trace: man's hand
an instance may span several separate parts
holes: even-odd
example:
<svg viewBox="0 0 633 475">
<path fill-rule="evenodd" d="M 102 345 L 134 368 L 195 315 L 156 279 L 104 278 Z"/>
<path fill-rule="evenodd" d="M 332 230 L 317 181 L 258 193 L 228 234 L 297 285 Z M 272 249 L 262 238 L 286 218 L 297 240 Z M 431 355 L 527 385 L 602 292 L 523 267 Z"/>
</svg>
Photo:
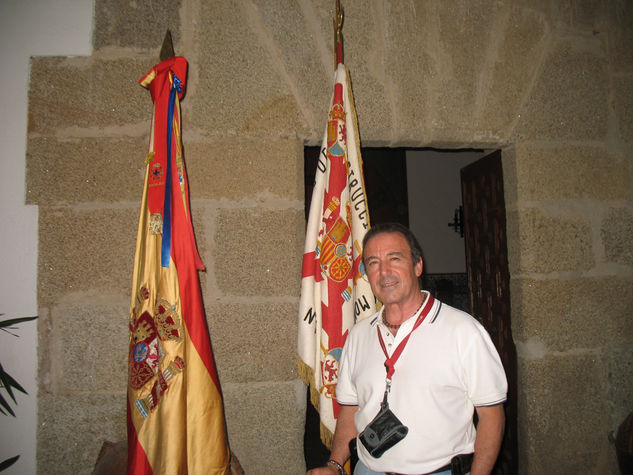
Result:
<svg viewBox="0 0 633 475">
<path fill-rule="evenodd" d="M 343 465 L 350 456 L 349 443 L 358 434 L 354 422 L 354 415 L 358 410 L 358 406 L 341 406 L 337 421 L 330 458 Z M 315 468 L 307 472 L 308 475 L 338 475 L 338 471 L 332 464 L 327 466 Z"/>
<path fill-rule="evenodd" d="M 338 475 L 338 470 L 329 464 L 328 466 L 320 467 L 307 471 L 307 475 Z"/>
<path fill-rule="evenodd" d="M 477 427 L 477 433 L 475 441 L 473 463 L 471 469 L 471 475 L 486 475 L 490 473 L 496 461 L 502 441 L 505 427 L 505 412 L 502 404 L 494 406 L 489 406 L 475 407 L 479 421 Z"/>
</svg>

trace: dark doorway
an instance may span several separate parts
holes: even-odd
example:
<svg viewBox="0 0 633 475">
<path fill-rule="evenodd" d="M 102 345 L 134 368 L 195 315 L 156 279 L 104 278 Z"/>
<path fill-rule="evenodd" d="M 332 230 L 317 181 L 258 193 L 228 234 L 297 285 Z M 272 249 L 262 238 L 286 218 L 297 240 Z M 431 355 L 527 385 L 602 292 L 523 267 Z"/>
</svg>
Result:
<svg viewBox="0 0 633 475">
<path fill-rule="evenodd" d="M 405 226 L 409 226 L 409 219 L 406 162 L 406 150 L 402 148 L 361 148 L 362 162 L 370 219 L 372 224 L 384 222 L 399 222 Z M 305 147 L 304 151 L 305 165 L 305 218 L 307 222 L 314 184 L 316 170 L 320 147 Z"/>
</svg>

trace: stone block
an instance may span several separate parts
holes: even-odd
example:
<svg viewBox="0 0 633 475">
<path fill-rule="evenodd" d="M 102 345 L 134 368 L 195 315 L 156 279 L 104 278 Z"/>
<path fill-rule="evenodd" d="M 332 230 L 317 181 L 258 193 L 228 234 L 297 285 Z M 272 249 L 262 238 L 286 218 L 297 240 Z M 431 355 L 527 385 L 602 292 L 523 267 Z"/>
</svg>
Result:
<svg viewBox="0 0 633 475">
<path fill-rule="evenodd" d="M 607 379 L 607 389 L 608 393 L 607 398 L 613 409 L 613 415 L 611 421 L 612 427 L 615 431 L 631 411 L 631 400 L 633 393 L 633 378 L 630 377 L 633 372 L 633 353 L 631 349 L 633 345 L 633 337 L 629 334 L 629 340 L 625 341 L 621 344 L 615 344 L 603 350 L 604 354 L 602 359 L 603 365 L 603 371 Z"/>
<path fill-rule="evenodd" d="M 572 31 L 579 35 L 599 35 L 603 33 L 600 29 L 604 27 L 607 12 L 613 8 L 609 3 L 601 0 L 584 0 L 568 2 L 567 1 L 551 3 L 550 12 L 553 22 L 558 29 L 565 31 Z"/>
<path fill-rule="evenodd" d="M 290 200 L 303 200 L 304 170 L 303 146 L 297 139 L 282 140 L 216 140 L 212 142 L 193 142 L 186 147 L 186 160 L 192 197 L 196 198 L 240 200 L 251 198 L 272 197 Z"/>
<path fill-rule="evenodd" d="M 559 279 L 534 280 L 530 279 L 513 279 L 512 284 L 512 310 L 521 316 L 513 319 L 513 338 L 527 349 L 532 345 L 541 345 L 542 353 L 549 354 L 574 350 L 607 348 L 633 340 L 633 321 L 630 317 L 630 310 L 633 306 L 633 278 L 601 277 L 563 280 Z M 540 354 L 527 354 L 523 352 L 523 358 L 536 358 Z"/>
<path fill-rule="evenodd" d="M 138 84 L 138 80 L 148 72 L 157 60 L 143 57 L 111 59 L 47 57 L 48 58 L 34 58 L 31 63 L 28 130 L 30 134 L 61 135 L 60 129 L 73 129 L 69 132 L 65 130 L 64 135 L 78 135 L 79 128 L 96 128 L 100 136 L 106 127 L 114 127 L 118 129 L 127 124 L 133 131 L 132 135 L 138 135 L 136 123 L 142 122 L 147 124 L 145 131 L 149 129 L 153 107 L 149 92 Z"/>
<path fill-rule="evenodd" d="M 328 112 L 333 92 L 334 67 L 334 54 L 332 46 L 332 5 L 316 2 L 288 2 L 284 0 L 255 0 L 256 8 L 247 8 L 248 14 L 244 16 L 253 30 L 263 27 L 268 50 L 274 52 L 276 60 L 281 62 L 280 71 L 287 75 L 288 85 L 294 89 L 300 112 L 306 124 L 310 140 L 320 142 L 326 125 Z"/>
<path fill-rule="evenodd" d="M 630 239 L 633 234 L 633 214 L 630 208 L 611 208 L 602 222 L 601 235 L 605 251 L 605 256 L 608 262 L 612 262 L 629 266 L 633 265 L 633 241 Z"/>
<path fill-rule="evenodd" d="M 608 22 L 609 28 L 606 32 L 607 38 L 610 66 L 614 72 L 624 72 L 629 73 L 633 72 L 633 57 L 630 53 L 633 49 L 633 30 L 630 26 L 633 22 L 633 4 L 629 2 L 621 2 L 608 9 Z"/>
<path fill-rule="evenodd" d="M 541 147 L 522 144 L 516 144 L 516 164 L 518 184 L 518 199 L 522 201 L 590 199 L 603 200 L 625 200 L 631 198 L 631 162 L 620 156 L 613 155 L 603 148 L 597 147 L 567 145 L 563 147 Z"/>
<path fill-rule="evenodd" d="M 225 296 L 298 296 L 300 287 L 300 274 L 304 233 L 304 210 L 300 209 L 270 210 L 254 208 L 250 209 L 222 209 L 217 219 L 214 248 L 221 251 L 215 256 L 214 269 L 218 288 Z"/>
<path fill-rule="evenodd" d="M 303 440 L 305 413 L 305 385 L 299 380 L 278 383 L 240 384 L 223 385 L 223 391 L 228 434 L 232 450 L 237 456 L 246 473 L 261 474 L 305 474 L 305 463 L 303 457 Z"/>
<path fill-rule="evenodd" d="M 471 140 L 475 126 L 472 119 L 476 111 L 479 92 L 478 88 L 482 72 L 482 64 L 487 64 L 488 49 L 496 47 L 492 29 L 486 28 L 482 29 L 481 25 L 494 23 L 497 16 L 503 14 L 503 9 L 497 4 L 490 2 L 457 2 L 449 7 L 448 4 L 440 8 L 435 20 L 438 25 L 436 43 L 431 47 L 436 50 L 437 80 L 430 94 L 434 99 L 435 118 L 438 128 L 450 131 L 462 131 L 462 139 Z M 443 136 L 439 140 L 447 140 Z"/>
<path fill-rule="evenodd" d="M 562 41 L 553 47 L 552 51 L 542 64 L 541 71 L 526 102 L 515 130 L 515 141 L 525 138 L 537 140 L 593 140 L 600 141 L 606 138 L 609 113 L 609 81 L 606 62 L 602 53 L 599 39 L 583 42 Z"/>
<path fill-rule="evenodd" d="M 43 137 L 29 138 L 27 154 L 27 204 L 50 205 L 102 202 L 138 201 L 140 206 L 145 168 L 145 156 L 147 148 L 147 138 L 96 139 L 90 138 L 61 141 L 51 137 Z"/>
<path fill-rule="evenodd" d="M 120 207 L 115 209 L 102 208 L 70 209 L 63 208 L 55 209 L 42 208 L 39 215 L 38 300 L 40 306 L 46 306 L 69 293 L 85 291 L 107 291 L 124 295 L 130 295 L 135 246 L 138 224 L 138 207 L 131 208 Z"/>
<path fill-rule="evenodd" d="M 544 273 L 558 271 L 583 270 L 591 269 L 595 263 L 592 248 L 592 239 L 590 219 L 571 215 L 555 215 L 547 214 L 536 208 L 523 208 L 516 210 L 508 210 L 507 215 L 507 222 L 508 236 L 519 236 L 518 240 L 508 240 L 508 249 L 509 261 L 516 263 L 514 272 L 531 272 Z"/>
<path fill-rule="evenodd" d="M 172 34 L 176 55 L 179 51 L 177 41 L 180 35 L 180 20 L 179 13 L 182 2 L 178 0 L 140 0 L 131 2 L 127 0 L 95 0 L 94 48 L 98 50 L 104 47 L 113 46 L 132 48 L 139 50 L 155 49 L 157 58 L 166 32 L 170 30 Z"/>
<path fill-rule="evenodd" d="M 548 26 L 544 15 L 534 10 L 532 5 L 528 8 L 510 7 L 507 16 L 501 12 L 493 18 L 492 27 L 498 29 L 499 38 L 490 48 L 497 48 L 491 70 L 482 72 L 487 79 L 481 93 L 477 127 L 478 133 L 484 136 L 498 137 L 505 141 L 509 140 L 509 128 L 515 121 L 520 110 L 524 96 L 532 86 L 532 81 L 537 73 L 548 34 Z"/>
<path fill-rule="evenodd" d="M 57 395 L 39 394 L 38 403 L 37 472 L 49 475 L 91 474 L 103 443 L 107 440 L 115 442 L 126 439 L 126 396 L 124 392 L 119 394 L 99 394 Z"/>
<path fill-rule="evenodd" d="M 613 102 L 617 119 L 620 138 L 624 141 L 629 143 L 633 142 L 633 78 L 631 74 L 613 77 L 614 98 Z"/>
<path fill-rule="evenodd" d="M 374 46 L 369 53 L 377 66 L 373 67 L 385 78 L 385 98 L 388 102 L 385 110 L 392 119 L 397 142 L 418 140 L 418 146 L 430 133 L 437 121 L 428 120 L 434 116 L 436 111 L 433 107 L 431 91 L 435 86 L 439 76 L 439 66 L 438 49 L 430 47 L 437 35 L 437 23 L 425 21 L 435 15 L 436 11 L 431 4 L 425 2 L 414 5 L 408 2 L 386 2 L 382 7 L 383 11 L 376 11 L 379 7 L 373 6 L 377 27 L 375 32 L 384 32 L 385 38 L 377 35 L 373 38 Z M 389 135 L 395 134 L 390 130 Z"/>
<path fill-rule="evenodd" d="M 82 296 L 80 301 L 54 306 L 50 312 L 51 340 L 51 352 L 46 356 L 52 359 L 52 391 L 56 393 L 81 392 L 102 393 L 106 392 L 119 393 L 125 392 L 127 383 L 129 299 L 121 295 L 86 294 Z"/>
<path fill-rule="evenodd" d="M 190 91 L 191 123 L 205 135 L 226 134 L 232 135 L 239 132 L 241 136 L 269 136 L 284 137 L 295 136 L 299 130 L 308 130 L 297 103 L 297 99 L 288 84 L 288 78 L 267 47 L 269 41 L 267 32 L 258 27 L 254 29 L 245 18 L 254 15 L 252 4 L 241 2 L 201 2 L 199 16 L 206 28 L 196 31 L 194 40 L 199 51 L 195 70 L 190 70 L 190 77 L 194 78 L 196 86 Z"/>
<path fill-rule="evenodd" d="M 358 122 L 358 127 L 363 146 L 379 146 L 393 136 L 394 112 L 389 95 L 387 78 L 385 74 L 382 54 L 384 50 L 383 41 L 375 32 L 384 30 L 383 20 L 375 8 L 361 2 L 349 2 L 343 5 L 344 11 L 344 61 L 349 70 Z M 324 125 L 319 129 L 322 133 Z M 333 19 L 333 9 L 331 13 Z"/>
<path fill-rule="evenodd" d="M 607 436 L 610 430 L 611 409 L 606 398 L 606 386 L 599 353 L 586 352 L 567 355 L 552 356 L 539 360 L 523 361 L 519 363 L 522 376 L 520 387 L 522 401 L 518 409 L 519 414 L 523 414 L 522 430 L 526 436 L 524 444 L 520 444 L 521 455 L 527 459 L 527 473 L 554 473 L 559 474 L 590 473 L 616 473 L 614 449 Z"/>
<path fill-rule="evenodd" d="M 207 317 L 218 372 L 222 382 L 235 383 L 273 381 L 285 381 L 297 378 L 297 316 L 298 302 L 280 302 L 278 303 L 242 304 L 214 304 L 207 310 Z"/>
<path fill-rule="evenodd" d="M 518 192 L 519 182 L 517 172 L 517 153 L 515 147 L 507 147 L 502 150 L 502 166 L 503 176 L 504 198 L 506 209 L 512 208 L 513 209 L 516 207 L 518 199 Z M 518 236 L 511 237 L 508 235 L 508 239 L 518 238 Z"/>
</svg>

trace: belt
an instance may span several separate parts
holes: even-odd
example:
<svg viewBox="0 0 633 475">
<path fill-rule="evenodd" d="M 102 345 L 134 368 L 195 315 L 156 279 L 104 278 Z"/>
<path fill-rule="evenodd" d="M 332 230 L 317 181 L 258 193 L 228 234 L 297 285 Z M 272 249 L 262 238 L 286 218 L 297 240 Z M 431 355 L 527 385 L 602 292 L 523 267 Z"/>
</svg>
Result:
<svg viewBox="0 0 633 475">
<path fill-rule="evenodd" d="M 446 471 L 451 469 L 451 465 L 450 463 L 446 465 L 437 469 L 432 472 L 428 472 L 424 474 L 420 474 L 423 475 L 430 475 L 441 472 Z M 385 475 L 404 475 L 406 474 L 401 474 L 394 472 L 385 472 Z"/>
<path fill-rule="evenodd" d="M 461 454 L 456 456 L 451 459 L 451 462 L 433 471 L 421 475 L 430 475 L 441 472 L 446 471 L 450 469 L 452 474 L 461 475 L 467 474 L 470 470 L 473 458 L 473 453 L 469 454 Z M 394 472 L 385 472 L 385 475 L 405 475 Z"/>
</svg>

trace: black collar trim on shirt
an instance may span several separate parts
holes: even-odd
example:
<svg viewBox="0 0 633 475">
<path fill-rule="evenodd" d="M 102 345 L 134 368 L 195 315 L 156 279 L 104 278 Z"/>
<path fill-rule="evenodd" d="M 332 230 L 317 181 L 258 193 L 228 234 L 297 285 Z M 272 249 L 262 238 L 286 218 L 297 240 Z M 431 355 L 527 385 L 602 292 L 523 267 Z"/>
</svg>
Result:
<svg viewBox="0 0 633 475">
<path fill-rule="evenodd" d="M 438 306 L 435 314 L 431 320 L 430 320 L 429 324 L 431 324 L 435 323 L 436 320 L 439 315 L 442 306 L 442 302 L 438 301 L 439 305 Z"/>
</svg>

